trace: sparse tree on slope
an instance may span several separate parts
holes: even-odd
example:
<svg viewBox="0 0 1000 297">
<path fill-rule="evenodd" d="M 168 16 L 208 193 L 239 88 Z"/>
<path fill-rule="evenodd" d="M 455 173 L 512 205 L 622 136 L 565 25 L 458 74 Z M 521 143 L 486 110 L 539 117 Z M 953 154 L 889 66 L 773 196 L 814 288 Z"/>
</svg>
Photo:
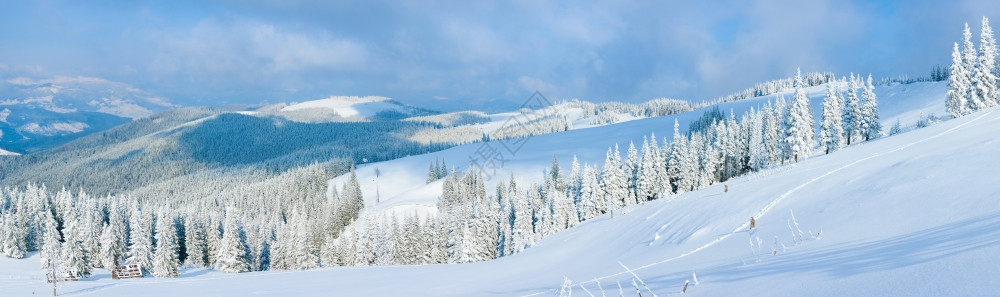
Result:
<svg viewBox="0 0 1000 297">
<path fill-rule="evenodd" d="M 979 55 L 973 74 L 973 90 L 970 91 L 975 93 L 975 97 L 982 101 L 983 109 L 997 105 L 998 94 L 997 85 L 997 78 L 994 72 L 996 66 L 997 46 L 987 17 L 984 16 L 982 20 L 982 26 Z"/>
<path fill-rule="evenodd" d="M 862 111 L 860 119 L 861 134 L 862 138 L 866 141 L 879 138 L 882 132 L 882 127 L 880 121 L 876 95 L 874 91 L 871 75 L 870 74 L 864 86 L 861 101 L 861 111 Z"/>
<path fill-rule="evenodd" d="M 979 93 L 975 91 L 977 82 L 975 79 L 978 57 L 978 53 L 974 46 L 971 39 L 972 35 L 970 28 L 966 22 L 963 34 L 963 53 L 962 51 L 963 68 L 967 71 L 968 75 L 969 88 L 966 92 L 967 103 L 969 111 L 976 111 L 981 109 L 987 107 L 983 97 L 979 96 Z"/>
<path fill-rule="evenodd" d="M 969 113 L 969 105 L 967 101 L 967 97 L 969 86 L 969 75 L 962 59 L 962 54 L 960 53 L 958 43 L 954 43 L 952 57 L 952 64 L 950 68 L 949 83 L 949 88 L 946 99 L 946 106 L 952 118 L 957 118 L 965 115 Z"/>
</svg>

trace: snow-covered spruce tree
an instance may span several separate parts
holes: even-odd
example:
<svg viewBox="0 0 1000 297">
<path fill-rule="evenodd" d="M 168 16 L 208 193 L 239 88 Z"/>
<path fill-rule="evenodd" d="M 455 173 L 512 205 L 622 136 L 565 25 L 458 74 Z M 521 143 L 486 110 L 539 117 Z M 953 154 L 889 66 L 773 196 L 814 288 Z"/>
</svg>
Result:
<svg viewBox="0 0 1000 297">
<path fill-rule="evenodd" d="M 0 243 L 0 251 L 6 256 L 12 258 L 23 258 L 27 252 L 27 244 L 26 240 L 27 232 L 27 225 L 22 221 L 17 218 L 17 214 L 8 211 L 0 215 Z"/>
<path fill-rule="evenodd" d="M 633 205 L 636 203 L 639 190 L 638 185 L 639 166 L 640 168 L 638 153 L 633 142 L 630 141 L 625 160 L 623 165 L 626 182 L 627 191 L 627 195 L 624 199 L 624 206 Z"/>
<path fill-rule="evenodd" d="M 697 133 L 692 136 L 690 144 L 696 149 L 692 150 L 697 164 L 696 176 L 697 184 L 692 190 L 709 186 L 716 181 L 717 166 L 721 163 L 717 150 L 706 136 L 712 136 L 705 134 Z"/>
<path fill-rule="evenodd" d="M 860 125 L 860 133 L 863 139 L 866 141 L 879 138 L 882 133 L 882 128 L 879 115 L 877 100 L 871 75 L 869 75 L 863 89 L 860 105 L 861 110 Z"/>
<path fill-rule="evenodd" d="M 279 225 L 275 227 L 273 240 L 272 241 L 270 263 L 271 269 L 286 270 L 290 269 L 292 261 L 290 257 L 291 252 L 294 242 L 290 225 L 286 223 L 278 223 Z"/>
<path fill-rule="evenodd" d="M 289 225 L 292 227 L 291 240 L 292 247 L 291 251 L 292 263 L 291 269 L 297 269 L 301 270 L 314 268 L 317 266 L 318 260 L 314 253 L 315 251 L 310 240 L 310 234 L 308 226 L 308 219 L 307 214 L 303 211 L 293 209 L 292 220 Z"/>
<path fill-rule="evenodd" d="M 603 199 L 600 199 L 599 191 L 598 171 L 596 168 L 589 166 L 585 166 L 582 175 L 583 180 L 581 188 L 581 202 L 578 206 L 581 220 L 586 220 L 597 216 L 605 212 Z"/>
<path fill-rule="evenodd" d="M 26 243 L 28 251 L 41 250 L 45 240 L 44 235 L 45 231 L 48 227 L 46 225 L 49 219 L 55 221 L 53 214 L 52 206 L 49 201 L 48 194 L 44 185 L 37 187 L 30 183 L 23 191 L 25 208 L 25 211 L 19 212 L 24 215 L 19 216 L 20 221 L 27 223 L 27 230 Z M 53 228 L 58 228 L 58 222 L 57 220 Z M 59 240 L 61 243 L 61 236 Z"/>
<path fill-rule="evenodd" d="M 207 256 L 207 241 L 205 227 L 203 223 L 197 218 L 192 216 L 187 218 L 184 220 L 185 228 L 185 246 L 187 257 L 185 260 L 185 264 L 195 267 L 208 267 Z"/>
<path fill-rule="evenodd" d="M 347 220 L 352 220 L 356 219 L 361 210 L 364 209 L 364 203 L 363 196 L 354 166 L 352 166 L 349 179 L 344 186 L 343 195 L 342 195 L 347 212 L 343 215 L 347 216 Z"/>
<path fill-rule="evenodd" d="M 994 72 L 996 68 L 997 59 L 997 47 L 988 18 L 984 16 L 982 20 L 982 24 L 979 54 L 975 69 L 972 75 L 974 96 L 982 101 L 982 105 L 986 108 L 996 106 L 998 98 L 997 81 L 997 77 Z"/>
<path fill-rule="evenodd" d="M 967 96 L 970 86 L 968 70 L 964 68 L 964 62 L 957 42 L 953 45 L 952 64 L 949 69 L 949 89 L 946 96 L 946 106 L 951 118 L 957 118 L 965 115 L 969 113 L 969 105 L 967 101 Z"/>
<path fill-rule="evenodd" d="M 779 138 L 778 127 L 780 127 L 780 117 L 777 116 L 777 111 L 771 105 L 769 101 L 761 111 L 761 113 L 763 128 L 765 148 L 768 158 L 767 164 L 773 164 L 776 162 L 778 154 L 778 146 Z"/>
<path fill-rule="evenodd" d="M 210 266 L 215 267 L 218 260 L 218 256 L 222 248 L 222 238 L 223 236 L 220 224 L 216 219 L 209 217 L 205 228 L 206 234 L 206 257 L 208 261 L 207 264 Z"/>
<path fill-rule="evenodd" d="M 896 135 L 902 133 L 902 129 L 900 120 L 898 118 L 891 127 L 889 131 L 889 136 L 891 136 Z"/>
<path fill-rule="evenodd" d="M 100 246 L 99 261 L 104 268 L 109 270 L 121 265 L 126 251 L 126 220 L 118 203 L 114 203 L 108 206 L 108 222 L 104 227 L 100 236 Z"/>
<path fill-rule="evenodd" d="M 92 267 L 101 267 L 101 263 L 99 258 L 100 246 L 100 236 L 103 230 L 103 223 L 105 219 L 104 206 L 100 204 L 97 199 L 91 198 L 81 190 L 78 195 L 87 207 L 84 210 L 82 220 L 84 228 L 81 232 L 81 236 L 83 243 L 83 247 L 87 254 L 88 261 Z"/>
<path fill-rule="evenodd" d="M 320 255 L 320 259 L 323 267 L 329 267 L 340 266 L 341 264 L 339 257 L 340 254 L 338 245 L 335 240 L 333 236 L 327 235 L 324 239 L 321 249 Z"/>
<path fill-rule="evenodd" d="M 969 88 L 966 92 L 967 103 L 969 111 L 977 111 L 983 108 L 987 107 L 983 97 L 979 96 L 979 93 L 975 91 L 977 87 L 977 81 L 975 80 L 978 57 L 978 53 L 972 41 L 972 34 L 967 22 L 963 32 L 963 51 L 962 53 L 963 67 L 967 72 L 969 76 L 968 80 L 969 84 Z"/>
<path fill-rule="evenodd" d="M 823 102 L 823 121 L 821 127 L 821 145 L 824 147 L 826 155 L 841 148 L 843 144 L 841 136 L 843 135 L 842 114 L 843 104 L 833 86 L 833 82 L 827 83 L 827 94 Z"/>
<path fill-rule="evenodd" d="M 690 139 L 676 132 L 675 137 L 672 143 L 668 172 L 674 185 L 675 191 L 678 194 L 694 190 L 698 182 L 699 169 L 698 154 L 697 148 L 691 147 L 699 145 L 694 141 L 694 137 Z M 678 125 L 675 120 L 675 132 Z"/>
<path fill-rule="evenodd" d="M 583 182 L 580 164 L 575 154 L 571 166 L 571 170 L 567 180 L 567 184 L 566 191 L 567 195 L 573 202 L 577 212 L 577 216 L 582 218 L 582 211 L 579 206 L 582 204 L 582 195 L 581 190 Z M 497 194 L 497 198 L 501 199 L 501 194 L 505 194 L 498 191 Z"/>
<path fill-rule="evenodd" d="M 678 170 L 680 174 L 678 185 L 684 192 L 692 191 L 697 189 L 699 185 L 702 169 L 700 157 L 701 153 L 704 148 L 704 141 L 700 134 L 696 133 L 687 138 L 682 137 L 682 141 L 676 142 L 677 146 L 675 148 L 680 156 L 678 164 Z"/>
<path fill-rule="evenodd" d="M 233 214 L 229 213 L 226 216 L 224 229 L 217 256 L 216 255 L 215 269 L 223 272 L 232 273 L 240 273 L 249 271 L 249 266 L 246 259 L 246 251 L 241 239 L 240 231 Z"/>
<path fill-rule="evenodd" d="M 843 112 L 843 119 L 842 119 L 844 138 L 846 141 L 846 145 L 848 146 L 855 142 L 860 136 L 860 116 L 861 112 L 859 100 L 857 96 L 857 85 L 855 77 L 852 72 L 847 82 L 847 87 Z"/>
<path fill-rule="evenodd" d="M 155 228 L 155 235 L 156 239 L 152 273 L 155 277 L 177 277 L 179 270 L 178 244 L 177 235 L 172 218 L 167 216 L 165 212 L 161 212 L 157 217 Z"/>
<path fill-rule="evenodd" d="M 670 153 L 669 148 L 669 142 L 665 136 L 662 140 L 663 146 L 658 149 L 659 154 L 658 159 L 658 163 L 655 168 L 655 173 L 658 178 L 656 181 L 656 191 L 662 195 L 668 195 L 673 191 L 667 171 L 668 170 Z"/>
<path fill-rule="evenodd" d="M 510 198 L 512 202 L 513 213 L 514 219 L 511 227 L 512 239 L 512 253 L 517 253 L 534 244 L 535 235 L 533 231 L 532 221 L 533 223 L 532 209 L 530 205 L 530 201 L 518 188 L 512 174 L 509 188 Z"/>
<path fill-rule="evenodd" d="M 77 277 L 89 277 L 91 273 L 91 267 L 89 251 L 85 250 L 82 236 L 86 234 L 82 222 L 79 218 L 78 212 L 72 208 L 66 210 L 65 216 L 66 226 L 63 230 L 64 240 L 60 261 L 61 267 L 70 271 L 75 271 Z"/>
<path fill-rule="evenodd" d="M 44 221 L 41 237 L 40 253 L 41 259 L 41 269 L 50 269 L 54 263 L 52 263 L 60 258 L 62 247 L 62 237 L 57 228 L 57 222 L 49 211 L 45 211 L 38 217 Z"/>
<path fill-rule="evenodd" d="M 153 268 L 152 263 L 153 256 L 152 235 L 151 225 L 148 218 L 141 209 L 133 209 L 130 221 L 129 244 L 126 262 L 130 264 L 134 264 L 139 265 L 142 270 L 147 271 Z"/>
<path fill-rule="evenodd" d="M 758 171 L 766 167 L 769 162 L 769 154 L 766 149 L 765 127 L 766 127 L 765 119 L 763 117 L 765 111 L 757 112 L 751 107 L 750 112 L 750 122 L 743 124 L 749 126 L 750 130 L 749 147 L 749 159 L 748 164 L 751 171 Z"/>
<path fill-rule="evenodd" d="M 437 173 L 437 169 L 434 164 L 430 164 L 429 167 L 426 183 L 430 183 L 436 181 L 438 178 Z"/>
<path fill-rule="evenodd" d="M 637 199 L 642 202 L 658 198 L 661 188 L 659 182 L 663 179 L 659 175 L 662 171 L 656 169 L 661 165 L 660 155 L 660 151 L 655 139 L 655 134 L 651 134 L 652 143 L 650 143 L 644 138 L 642 153 L 637 179 Z"/>
<path fill-rule="evenodd" d="M 670 184 L 669 186 L 671 191 L 676 193 L 680 191 L 678 183 L 679 183 L 681 177 L 680 166 L 679 168 L 680 157 L 677 143 L 682 140 L 683 136 L 679 133 L 679 123 L 676 118 L 673 127 L 673 141 L 664 145 L 669 148 L 668 153 L 666 159 L 666 177 Z"/>
<path fill-rule="evenodd" d="M 550 187 L 550 193 L 552 204 L 552 211 L 555 216 L 553 233 L 574 227 L 579 223 L 579 219 L 572 201 L 569 197 L 566 196 L 564 192 L 554 187 Z"/>
<path fill-rule="evenodd" d="M 626 187 L 626 178 L 625 173 L 622 169 L 621 160 L 618 150 L 618 147 L 616 143 L 614 150 L 609 147 L 606 157 L 605 163 L 602 171 L 601 188 L 604 190 L 602 194 L 608 202 L 608 208 L 612 210 L 620 208 L 624 206 L 624 200 L 628 195 L 628 191 Z"/>
<path fill-rule="evenodd" d="M 552 164 L 549 173 L 549 177 L 553 183 L 555 183 L 556 188 L 561 191 L 565 191 L 565 181 L 562 175 L 562 171 L 558 163 L 557 159 L 554 154 L 552 157 Z M 477 198 L 485 198 L 485 192 L 481 195 L 477 196 Z"/>
<path fill-rule="evenodd" d="M 792 149 L 793 144 L 791 141 L 795 139 L 791 134 L 792 131 L 791 127 L 792 123 L 791 114 L 792 105 L 784 104 L 784 97 L 779 95 L 778 102 L 778 106 L 784 108 L 780 108 L 780 119 L 778 129 L 778 141 L 777 150 L 778 160 L 780 160 L 782 165 L 788 160 L 792 158 L 794 153 Z"/>
<path fill-rule="evenodd" d="M 786 116 L 785 123 L 786 131 L 782 146 L 786 156 L 792 158 L 796 163 L 800 157 L 804 158 L 810 155 L 815 144 L 814 131 L 814 124 L 808 96 L 804 92 L 801 87 L 801 77 L 797 75 L 797 86 L 794 100 L 790 106 Z"/>
</svg>

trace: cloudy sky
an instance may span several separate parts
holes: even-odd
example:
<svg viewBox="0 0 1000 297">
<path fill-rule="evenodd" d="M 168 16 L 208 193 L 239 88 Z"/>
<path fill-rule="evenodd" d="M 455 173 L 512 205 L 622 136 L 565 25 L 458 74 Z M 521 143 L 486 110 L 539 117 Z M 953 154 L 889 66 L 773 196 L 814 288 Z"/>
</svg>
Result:
<svg viewBox="0 0 1000 297">
<path fill-rule="evenodd" d="M 951 43 L 960 39 L 963 22 L 970 22 L 977 37 L 981 16 L 997 18 L 993 27 L 1000 27 L 1000 1 L 863 1 L 857 0 L 775 1 L 567 1 L 563 2 L 523 1 L 500 2 L 362 1 L 352 3 L 329 1 L 7 1 L 0 13 L 0 74 L 3 78 L 92 77 L 124 83 L 184 105 L 305 101 L 335 95 L 380 95 L 435 109 L 487 108 L 494 109 L 515 107 L 536 90 L 555 99 L 576 98 L 594 101 L 612 100 L 638 102 L 660 97 L 701 100 L 732 93 L 762 81 L 790 76 L 795 70 L 870 73 L 876 77 L 904 75 L 925 76 L 934 65 L 950 63 Z"/>
</svg>

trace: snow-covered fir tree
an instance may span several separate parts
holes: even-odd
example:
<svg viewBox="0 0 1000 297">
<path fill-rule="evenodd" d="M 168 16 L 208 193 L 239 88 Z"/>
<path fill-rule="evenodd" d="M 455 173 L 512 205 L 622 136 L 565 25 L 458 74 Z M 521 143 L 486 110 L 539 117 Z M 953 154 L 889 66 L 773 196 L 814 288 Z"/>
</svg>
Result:
<svg viewBox="0 0 1000 297">
<path fill-rule="evenodd" d="M 132 211 L 130 222 L 129 243 L 126 262 L 129 264 L 137 264 L 143 271 L 148 271 L 153 268 L 152 262 L 153 258 L 152 232 L 150 218 L 140 209 L 136 209 Z"/>
<path fill-rule="evenodd" d="M 42 218 L 44 223 L 41 235 L 40 253 L 41 259 L 41 269 L 49 269 L 60 260 L 62 245 L 62 236 L 57 228 L 57 223 L 51 212 L 45 210 L 38 216 Z"/>
<path fill-rule="evenodd" d="M 533 220 L 531 202 L 519 189 L 512 174 L 508 192 L 512 204 L 514 220 L 511 229 L 512 237 L 511 239 L 512 253 L 516 253 L 534 244 L 535 235 L 533 231 Z"/>
<path fill-rule="evenodd" d="M 627 194 L 624 198 L 624 206 L 633 205 L 636 203 L 639 190 L 638 187 L 638 179 L 640 167 L 640 163 L 637 149 L 635 147 L 634 143 L 630 142 L 627 151 L 626 158 L 623 167 L 626 180 Z"/>
<path fill-rule="evenodd" d="M 877 100 L 871 75 L 869 75 L 864 85 L 860 103 L 861 115 L 859 119 L 860 133 L 862 139 L 866 141 L 878 138 L 881 136 L 882 132 Z"/>
<path fill-rule="evenodd" d="M 204 224 L 198 218 L 190 217 L 184 220 L 185 232 L 185 253 L 187 256 L 185 260 L 185 264 L 197 267 L 208 267 L 207 252 L 207 238 Z"/>
<path fill-rule="evenodd" d="M 758 171 L 766 167 L 769 163 L 769 153 L 766 148 L 767 142 L 765 134 L 765 130 L 767 126 L 763 115 L 768 113 L 764 111 L 756 112 L 751 106 L 750 113 L 750 123 L 748 123 L 750 128 L 750 136 L 748 145 L 749 153 L 748 164 L 751 170 Z"/>
<path fill-rule="evenodd" d="M 842 137 L 843 133 L 842 116 L 843 103 L 834 88 L 832 82 L 827 84 L 827 93 L 823 103 L 823 121 L 821 127 L 821 134 L 820 143 L 824 148 L 826 153 L 828 154 L 841 148 L 843 144 Z"/>
<path fill-rule="evenodd" d="M 177 277 L 179 270 L 178 240 L 176 231 L 174 225 L 173 219 L 161 211 L 157 216 L 155 227 L 155 235 L 156 239 L 155 248 L 153 259 L 152 274 L 157 277 Z"/>
<path fill-rule="evenodd" d="M 968 76 L 969 88 L 966 92 L 967 103 L 969 111 L 976 111 L 987 107 L 986 103 L 984 100 L 976 90 L 977 86 L 976 87 L 977 82 L 975 78 L 977 70 L 978 53 L 972 41 L 972 36 L 971 29 L 966 22 L 963 34 L 963 53 L 962 51 L 963 68 L 967 70 Z"/>
<path fill-rule="evenodd" d="M 108 223 L 105 224 L 100 236 L 100 244 L 99 263 L 106 269 L 112 269 L 121 265 L 126 252 L 126 220 L 120 208 L 117 203 L 108 206 Z"/>
<path fill-rule="evenodd" d="M 969 105 L 967 101 L 968 97 L 967 95 L 970 88 L 970 84 L 968 70 L 964 68 L 965 64 L 957 42 L 953 45 L 952 60 L 952 64 L 949 69 L 949 89 L 946 96 L 946 106 L 951 118 L 955 118 L 963 116 L 969 113 Z"/>
<path fill-rule="evenodd" d="M 785 116 L 784 125 L 786 129 L 782 143 L 782 149 L 785 153 L 785 156 L 792 159 L 797 162 L 800 158 L 804 158 L 810 155 L 815 144 L 814 132 L 813 127 L 814 123 L 811 110 L 809 98 L 801 87 L 796 88 L 794 99 Z"/>
<path fill-rule="evenodd" d="M 844 138 L 848 146 L 856 142 L 860 137 L 860 123 L 861 107 L 857 94 L 857 80 L 852 72 L 847 81 L 847 88 L 845 91 L 845 102 L 843 110 L 843 119 L 842 119 Z"/>
<path fill-rule="evenodd" d="M 997 79 L 995 72 L 997 60 L 997 47 L 988 18 L 984 16 L 982 22 L 979 54 L 976 62 L 976 66 L 972 74 L 972 86 L 971 95 L 981 102 L 982 108 L 986 108 L 996 106 L 998 98 Z"/>
<path fill-rule="evenodd" d="M 608 202 L 608 208 L 612 210 L 620 208 L 624 206 L 624 201 L 628 196 L 628 189 L 626 188 L 627 178 L 622 168 L 621 158 L 616 144 L 614 149 L 609 148 L 607 152 L 604 166 L 602 172 L 602 186 L 604 199 Z"/>
<path fill-rule="evenodd" d="M 655 174 L 655 167 L 659 163 L 658 159 L 659 155 L 658 150 L 654 151 L 649 143 L 648 138 L 644 137 L 642 149 L 642 157 L 639 162 L 636 177 L 636 197 L 639 202 L 642 202 L 650 200 L 655 196 L 655 183 L 658 178 Z"/>
<path fill-rule="evenodd" d="M 84 231 L 85 227 L 77 211 L 71 208 L 66 210 L 64 219 L 66 226 L 63 230 L 64 240 L 62 247 L 60 261 L 60 266 L 69 271 L 75 272 L 77 277 L 89 277 L 91 273 L 90 252 L 84 248 L 83 236 L 88 234 Z"/>
<path fill-rule="evenodd" d="M 19 214 L 10 211 L 0 214 L 0 250 L 5 256 L 13 258 L 23 258 L 27 252 L 27 225 L 23 220 L 19 219 L 23 214 L 24 210 L 19 210 Z"/>
<path fill-rule="evenodd" d="M 225 222 L 224 228 L 215 264 L 215 269 L 223 272 L 238 273 L 249 271 L 249 265 L 246 259 L 246 251 L 241 239 L 240 231 L 235 219 L 228 213 Z"/>
</svg>

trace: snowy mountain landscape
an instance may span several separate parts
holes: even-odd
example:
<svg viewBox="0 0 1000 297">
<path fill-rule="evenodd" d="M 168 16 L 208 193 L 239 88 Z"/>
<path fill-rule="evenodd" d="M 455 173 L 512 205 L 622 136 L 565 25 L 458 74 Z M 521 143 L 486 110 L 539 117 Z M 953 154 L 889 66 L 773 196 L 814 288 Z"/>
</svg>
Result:
<svg viewBox="0 0 1000 297">
<path fill-rule="evenodd" d="M 500 20 L 476 7 L 405 3 L 191 4 L 167 7 L 151 3 L 113 7 L 65 2 L 62 7 L 16 4 L 10 10 L 26 15 L 57 11 L 23 32 L 0 32 L 13 49 L 0 48 L 0 280 L 0 296 L 372 296 L 994 296 L 1000 292 L 1000 188 L 993 164 L 1000 161 L 1000 67 L 991 19 L 1000 7 L 991 3 L 843 3 L 735 3 L 716 5 L 488 3 L 492 10 L 510 11 Z M 52 54 L 53 44 L 30 36 L 50 36 L 72 50 Z M 0 23 L 25 24 L 33 20 L 0 12 Z M 358 20 L 377 18 L 385 21 L 359 29 Z M 788 15 L 810 15 L 809 23 Z"/>
</svg>

